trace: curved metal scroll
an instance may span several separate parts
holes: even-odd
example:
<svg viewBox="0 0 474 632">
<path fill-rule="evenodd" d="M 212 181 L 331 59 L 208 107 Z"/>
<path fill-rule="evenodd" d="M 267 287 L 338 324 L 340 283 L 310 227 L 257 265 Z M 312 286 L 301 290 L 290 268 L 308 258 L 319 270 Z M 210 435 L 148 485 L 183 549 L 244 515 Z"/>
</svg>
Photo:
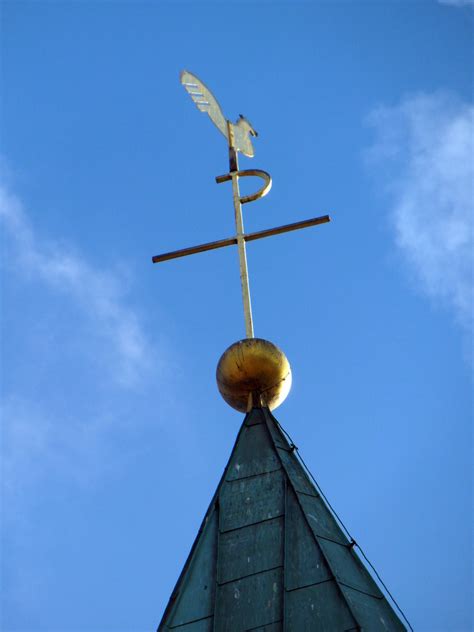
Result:
<svg viewBox="0 0 474 632">
<path fill-rule="evenodd" d="M 246 196 L 240 197 L 240 203 L 243 204 L 251 202 L 264 197 L 270 190 L 272 186 L 272 179 L 269 173 L 263 170 L 257 169 L 246 169 L 248 170 L 237 171 L 232 174 L 230 173 L 216 177 L 216 183 L 222 183 L 231 180 L 233 175 L 240 177 L 256 176 L 262 178 L 265 182 L 261 189 L 254 193 Z"/>
</svg>

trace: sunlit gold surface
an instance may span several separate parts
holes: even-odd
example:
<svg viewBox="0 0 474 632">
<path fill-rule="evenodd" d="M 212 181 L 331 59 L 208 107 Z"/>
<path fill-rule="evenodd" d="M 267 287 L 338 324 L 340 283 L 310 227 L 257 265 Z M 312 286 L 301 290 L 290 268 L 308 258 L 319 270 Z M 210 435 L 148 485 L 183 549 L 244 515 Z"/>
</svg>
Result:
<svg viewBox="0 0 474 632">
<path fill-rule="evenodd" d="M 267 195 L 272 186 L 272 179 L 269 173 L 263 170 L 257 169 L 249 169 L 245 170 L 239 170 L 236 174 L 239 178 L 242 177 L 254 176 L 262 178 L 266 183 L 255 193 L 246 196 L 240 197 L 240 203 L 243 204 L 255 201 Z M 230 173 L 224 175 L 215 177 L 217 184 L 232 180 L 232 174 Z"/>
<path fill-rule="evenodd" d="M 214 95 L 197 76 L 187 71 L 181 71 L 180 78 L 182 84 L 200 111 L 207 113 L 220 132 L 227 138 L 229 144 L 247 157 L 254 157 L 254 151 L 250 136 L 257 136 L 258 134 L 250 123 L 244 116 L 240 115 L 235 124 L 226 119 L 223 114 L 222 110 Z"/>
<path fill-rule="evenodd" d="M 228 348 L 221 357 L 217 366 L 216 377 L 219 390 L 223 398 L 229 405 L 237 410 L 245 412 L 253 405 L 263 405 L 273 410 L 283 402 L 290 391 L 292 378 L 290 365 L 284 353 L 271 342 L 257 338 L 249 338 L 235 343 Z"/>
</svg>

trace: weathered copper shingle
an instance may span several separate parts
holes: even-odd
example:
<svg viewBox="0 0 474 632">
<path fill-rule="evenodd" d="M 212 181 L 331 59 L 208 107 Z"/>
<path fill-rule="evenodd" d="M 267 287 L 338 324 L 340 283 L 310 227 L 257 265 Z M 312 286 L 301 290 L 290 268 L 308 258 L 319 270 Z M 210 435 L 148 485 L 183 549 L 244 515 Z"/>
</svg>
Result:
<svg viewBox="0 0 474 632">
<path fill-rule="evenodd" d="M 247 414 L 225 471 L 157 631 L 198 632 L 281 632 L 314 631 L 339 632 L 357 630 L 380 632 L 406 629 L 355 552 L 353 547 L 315 487 L 269 410 L 256 408 Z"/>
</svg>

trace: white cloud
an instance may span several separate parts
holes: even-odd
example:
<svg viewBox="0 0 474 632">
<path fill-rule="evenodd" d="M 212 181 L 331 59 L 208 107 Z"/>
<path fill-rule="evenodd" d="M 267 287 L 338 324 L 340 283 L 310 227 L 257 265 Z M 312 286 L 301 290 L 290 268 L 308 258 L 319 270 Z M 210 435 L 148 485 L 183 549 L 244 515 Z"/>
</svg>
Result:
<svg viewBox="0 0 474 632">
<path fill-rule="evenodd" d="M 35 494 L 26 494 L 47 477 L 53 480 L 67 480 L 74 485 L 87 485 L 108 470 L 123 466 L 137 447 L 133 441 L 145 424 L 157 422 L 157 404 L 163 412 L 170 406 L 174 409 L 172 379 L 164 373 L 164 367 L 171 365 L 165 341 L 161 339 L 159 347 L 146 333 L 138 310 L 130 304 L 122 271 L 98 269 L 77 252 L 71 244 L 61 244 L 57 239 L 45 238 L 33 226 L 19 198 L 0 185 L 0 223 L 3 235 L 3 264 L 12 280 L 8 286 L 16 289 L 9 293 L 16 303 L 7 310 L 18 314 L 6 335 L 19 342 L 9 358 L 2 358 L 10 375 L 3 385 L 1 442 L 3 495 L 9 506 L 9 516 L 16 525 Z M 116 434 L 129 439 L 126 449 L 116 450 L 113 438 Z M 66 320 L 66 327 L 62 330 L 61 323 Z M 59 322 L 55 314 L 59 306 Z M 156 382 L 162 387 L 157 393 Z"/>
<path fill-rule="evenodd" d="M 73 249 L 53 241 L 41 238 L 34 230 L 19 199 L 0 185 L 0 220 L 7 235 L 11 253 L 9 259 L 12 269 L 24 277 L 34 274 L 37 279 L 58 292 L 69 297 L 82 312 L 84 317 L 92 321 L 94 330 L 107 346 L 110 357 L 110 374 L 123 386 L 132 386 L 136 384 L 143 372 L 149 368 L 149 358 L 150 346 L 143 331 L 138 317 L 134 310 L 128 306 L 123 295 L 123 279 L 110 271 L 99 270 L 87 262 L 85 258 L 73 253 Z"/>
<path fill-rule="evenodd" d="M 370 115 L 369 124 L 374 128 L 376 136 L 375 142 L 369 153 L 372 163 L 385 170 L 385 181 L 390 183 L 387 187 L 393 199 L 392 215 L 397 245 L 410 267 L 419 286 L 424 293 L 451 306 L 458 320 L 467 327 L 472 326 L 473 308 L 473 286 L 474 150 L 474 106 L 445 93 L 420 94 L 403 99 L 398 105 L 377 107 Z"/>
<path fill-rule="evenodd" d="M 9 325 L 2 347 L 4 368 L 0 412 L 2 539 L 5 545 L 1 571 L 5 581 L 2 599 L 5 611 L 20 612 L 31 621 L 39 620 L 42 604 L 63 579 L 42 551 L 56 546 L 56 515 L 64 521 L 68 511 L 67 495 L 94 500 L 94 491 L 110 480 L 122 481 L 124 470 L 131 471 L 139 461 L 152 459 L 153 440 L 162 436 L 165 419 L 172 417 L 175 429 L 180 422 L 184 405 L 179 397 L 177 355 L 160 335 L 159 344 L 147 331 L 139 309 L 130 301 L 131 278 L 124 279 L 123 270 L 99 268 L 72 246 L 44 234 L 44 227 L 35 228 L 19 198 L 0 183 L 0 227 L 2 232 L 4 287 L 8 291 L 9 305 L 3 310 L 4 322 Z M 105 510 L 98 507 L 97 516 L 91 512 L 90 520 L 100 522 Z M 38 515 L 43 519 L 43 534 L 36 533 Z M 44 533 L 45 523 L 50 533 Z"/>
</svg>

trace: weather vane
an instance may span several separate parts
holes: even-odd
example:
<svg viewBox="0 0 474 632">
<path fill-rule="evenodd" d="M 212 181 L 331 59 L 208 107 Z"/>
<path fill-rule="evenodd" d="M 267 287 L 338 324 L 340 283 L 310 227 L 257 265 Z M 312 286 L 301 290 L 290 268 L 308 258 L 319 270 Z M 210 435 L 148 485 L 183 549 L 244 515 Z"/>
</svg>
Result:
<svg viewBox="0 0 474 632">
<path fill-rule="evenodd" d="M 244 116 L 240 115 L 236 124 L 225 118 L 215 97 L 200 79 L 188 71 L 181 71 L 180 81 L 201 112 L 206 112 L 227 141 L 229 153 L 229 173 L 216 177 L 216 183 L 232 181 L 232 186 L 236 231 L 236 235 L 232 237 L 157 255 L 152 258 L 153 264 L 172 259 L 236 244 L 238 248 L 246 334 L 247 340 L 236 343 L 225 352 L 218 365 L 217 374 L 219 389 L 224 398 L 230 405 L 239 410 L 245 410 L 257 402 L 262 403 L 263 398 L 268 408 L 274 408 L 285 398 L 291 385 L 291 373 L 288 361 L 281 350 L 270 342 L 255 338 L 253 324 L 246 253 L 246 242 L 329 222 L 331 217 L 326 215 L 252 233 L 244 233 L 242 205 L 256 200 L 266 195 L 270 191 L 272 183 L 271 176 L 265 171 L 258 169 L 239 170 L 238 159 L 238 151 L 248 157 L 254 157 L 254 150 L 250 136 L 257 137 L 257 132 Z M 239 188 L 239 178 L 255 175 L 264 181 L 262 187 L 251 195 L 241 196 Z M 244 346 L 250 362 L 243 368 L 242 356 Z"/>
</svg>

